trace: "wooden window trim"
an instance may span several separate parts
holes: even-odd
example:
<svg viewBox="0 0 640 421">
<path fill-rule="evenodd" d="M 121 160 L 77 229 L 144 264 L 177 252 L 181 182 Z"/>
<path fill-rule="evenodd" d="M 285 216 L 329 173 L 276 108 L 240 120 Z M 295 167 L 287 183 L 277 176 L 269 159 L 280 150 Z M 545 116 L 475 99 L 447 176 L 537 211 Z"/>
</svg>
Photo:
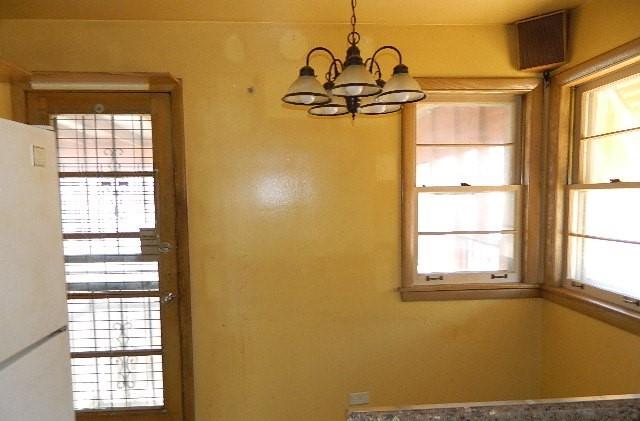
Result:
<svg viewBox="0 0 640 421">
<path fill-rule="evenodd" d="M 578 86 L 593 85 L 594 80 L 599 79 L 640 62 L 640 37 L 623 45 L 569 69 L 559 72 L 552 77 L 549 110 L 549 138 L 547 156 L 548 167 L 546 185 L 546 216 L 544 284 L 542 288 L 542 297 L 553 302 L 640 336 L 640 312 L 601 299 L 566 287 L 566 279 L 568 212 L 568 197 L 566 193 L 573 171 L 572 158 L 574 142 L 574 114 L 577 108 L 574 94 Z"/>
<path fill-rule="evenodd" d="M 402 301 L 481 299 L 540 297 L 541 268 L 542 192 L 543 144 L 542 139 L 543 129 L 542 125 L 543 87 L 541 79 L 535 78 L 417 78 L 423 90 L 430 94 L 500 94 L 509 93 L 522 95 L 522 151 L 520 155 L 523 162 L 522 181 L 524 197 L 521 250 L 521 283 L 471 284 L 450 284 L 427 286 L 414 284 L 414 260 L 417 252 L 413 236 L 415 222 L 407 223 L 405 221 L 414 221 L 417 216 L 413 200 L 407 200 L 407 192 L 411 192 L 415 187 L 415 179 L 407 175 L 408 163 L 413 163 L 416 133 L 416 104 L 406 105 L 402 113 L 402 160 L 403 164 L 402 191 L 402 285 L 399 289 Z M 409 168 L 410 175 L 416 171 Z"/>
<path fill-rule="evenodd" d="M 176 221 L 181 221 L 176 230 L 176 253 L 178 284 L 178 293 L 181 303 L 179 310 L 180 337 L 182 352 L 181 370 L 182 378 L 182 403 L 183 420 L 188 421 L 195 421 L 195 405 L 191 300 L 189 255 L 186 168 L 186 159 L 182 81 L 167 73 L 147 73 L 141 72 L 125 73 L 83 72 L 22 72 L 20 77 L 12 77 L 12 97 L 14 120 L 27 123 L 27 93 L 33 91 L 32 82 L 77 85 L 77 89 L 65 89 L 64 92 L 130 92 L 165 93 L 170 95 L 171 135 L 174 161 L 175 217 Z M 114 412 L 125 412 L 136 420 L 154 419 L 154 415 L 167 413 L 165 409 L 143 408 L 125 408 L 112 411 L 84 411 L 76 412 L 77 419 L 86 421 L 111 418 Z M 146 85 L 146 89 L 130 89 L 124 90 L 117 88 L 128 84 Z M 83 88 L 83 83 L 87 86 L 103 86 L 99 89 L 91 89 Z"/>
</svg>

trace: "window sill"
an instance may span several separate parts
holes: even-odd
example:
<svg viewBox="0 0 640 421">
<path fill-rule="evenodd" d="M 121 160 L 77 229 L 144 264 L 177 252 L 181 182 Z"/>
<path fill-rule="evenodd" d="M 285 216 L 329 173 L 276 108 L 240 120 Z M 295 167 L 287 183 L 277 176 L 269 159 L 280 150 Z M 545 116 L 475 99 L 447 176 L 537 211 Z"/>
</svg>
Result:
<svg viewBox="0 0 640 421">
<path fill-rule="evenodd" d="M 640 313 L 628 309 L 605 301 L 563 288 L 558 287 L 542 286 L 542 297 L 565 307 L 612 325 L 636 335 L 640 335 Z"/>
<path fill-rule="evenodd" d="M 403 287 L 399 289 L 400 294 L 403 301 L 427 301 L 460 300 L 497 299 L 512 298 L 533 298 L 540 297 L 540 286 L 537 284 L 515 283 L 497 283 L 493 284 L 455 284 L 427 285 L 417 285 L 409 287 Z"/>
</svg>

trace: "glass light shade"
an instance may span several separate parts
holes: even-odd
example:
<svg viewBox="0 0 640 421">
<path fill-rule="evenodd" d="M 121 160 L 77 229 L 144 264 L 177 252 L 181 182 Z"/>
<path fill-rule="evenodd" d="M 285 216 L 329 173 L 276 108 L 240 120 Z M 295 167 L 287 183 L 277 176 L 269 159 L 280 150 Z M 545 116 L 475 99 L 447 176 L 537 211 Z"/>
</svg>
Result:
<svg viewBox="0 0 640 421">
<path fill-rule="evenodd" d="M 341 74 L 337 78 L 334 83 L 335 86 L 332 91 L 332 94 L 336 96 L 347 97 L 365 97 L 378 94 L 382 89 L 377 85 L 373 76 L 366 68 L 363 64 L 352 64 L 347 66 Z"/>
<path fill-rule="evenodd" d="M 295 80 L 289 88 L 286 94 L 281 100 L 287 103 L 297 105 L 316 105 L 330 102 L 330 98 L 316 77 L 311 75 L 301 75 Z"/>
<path fill-rule="evenodd" d="M 393 75 L 385 85 L 382 91 L 378 97 L 380 101 L 388 103 L 408 103 L 420 101 L 426 97 L 426 94 L 422 91 L 420 86 L 416 80 L 407 73 L 403 72 L 394 72 Z"/>
<path fill-rule="evenodd" d="M 376 98 L 370 101 L 364 102 L 358 109 L 359 114 L 372 115 L 388 114 L 401 110 L 401 104 L 381 102 L 377 96 Z"/>
<path fill-rule="evenodd" d="M 340 116 L 345 115 L 350 113 L 342 98 L 334 97 L 332 96 L 329 103 L 325 104 L 317 105 L 312 107 L 308 109 L 309 114 L 316 116 Z"/>
</svg>

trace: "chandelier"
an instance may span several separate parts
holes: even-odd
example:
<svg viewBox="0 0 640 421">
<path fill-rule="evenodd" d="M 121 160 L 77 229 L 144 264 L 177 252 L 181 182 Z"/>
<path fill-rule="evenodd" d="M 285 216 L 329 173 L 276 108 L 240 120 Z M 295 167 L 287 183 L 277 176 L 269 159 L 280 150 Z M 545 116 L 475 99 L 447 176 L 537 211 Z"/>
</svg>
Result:
<svg viewBox="0 0 640 421">
<path fill-rule="evenodd" d="M 288 104 L 308 106 L 308 112 L 315 116 L 339 116 L 351 114 L 354 119 L 356 114 L 378 115 L 392 113 L 400 110 L 403 104 L 422 101 L 426 96 L 415 79 L 409 75 L 408 68 L 402 61 L 402 54 L 396 47 L 388 45 L 378 48 L 369 59 L 363 60 L 358 45 L 361 36 L 356 30 L 356 0 L 351 0 L 352 15 L 351 20 L 352 29 L 347 38 L 349 45 L 344 62 L 339 59 L 326 47 L 315 47 L 307 53 L 305 66 L 300 69 L 299 76 L 291 85 L 282 100 Z M 391 50 L 397 54 L 399 63 L 394 67 L 392 77 L 386 83 L 382 78 L 382 69 L 376 58 L 379 53 L 386 50 Z M 331 62 L 325 76 L 326 82 L 322 85 L 316 77 L 314 69 L 309 65 L 311 56 L 316 52 L 324 52 L 330 56 Z"/>
</svg>

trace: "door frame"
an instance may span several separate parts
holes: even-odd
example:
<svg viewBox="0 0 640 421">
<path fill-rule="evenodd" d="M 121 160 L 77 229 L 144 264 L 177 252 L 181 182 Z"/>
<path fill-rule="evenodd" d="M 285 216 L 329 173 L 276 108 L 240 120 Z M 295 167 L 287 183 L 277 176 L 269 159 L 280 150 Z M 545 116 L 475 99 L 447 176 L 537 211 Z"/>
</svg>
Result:
<svg viewBox="0 0 640 421">
<path fill-rule="evenodd" d="M 170 140 L 173 157 L 175 204 L 175 223 L 176 255 L 178 294 L 180 298 L 177 302 L 178 306 L 181 349 L 181 373 L 183 421 L 195 421 L 193 352 L 189 249 L 185 146 L 184 127 L 184 116 L 182 96 L 182 81 L 167 73 L 111 73 L 89 72 L 32 72 L 28 79 L 12 84 L 14 120 L 27 123 L 29 113 L 27 101 L 27 93 L 56 93 L 54 92 L 95 94 L 114 93 L 163 93 L 169 95 L 171 125 Z M 117 411 L 88 411 L 78 413 L 80 419 L 104 419 Z M 153 410 L 142 409 L 127 411 L 136 420 L 142 421 L 145 415 L 149 415 Z M 122 90 L 122 86 L 131 86 L 132 89 Z"/>
</svg>

